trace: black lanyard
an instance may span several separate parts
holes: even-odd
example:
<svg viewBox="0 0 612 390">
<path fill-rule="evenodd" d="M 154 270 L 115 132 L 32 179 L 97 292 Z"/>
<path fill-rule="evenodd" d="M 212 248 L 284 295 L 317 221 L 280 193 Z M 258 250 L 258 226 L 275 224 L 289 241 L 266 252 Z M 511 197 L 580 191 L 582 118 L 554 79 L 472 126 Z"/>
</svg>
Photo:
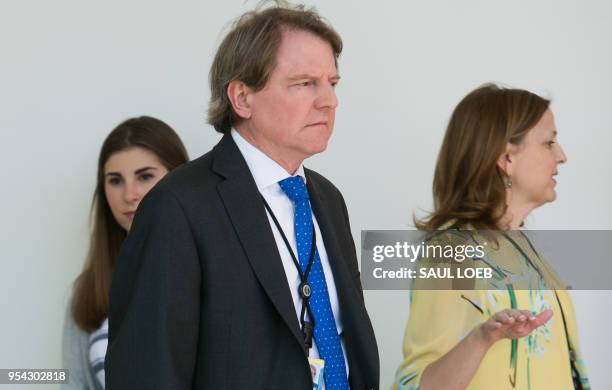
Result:
<svg viewBox="0 0 612 390">
<path fill-rule="evenodd" d="M 315 324 L 315 320 L 309 304 L 309 300 L 312 294 L 312 289 L 308 282 L 308 278 L 314 262 L 316 246 L 316 233 L 314 227 L 314 221 L 312 227 L 312 244 L 308 262 L 304 273 L 290 245 L 286 236 L 270 206 L 262 195 L 261 197 L 265 207 L 272 218 L 289 252 L 300 278 L 300 284 L 298 288 L 299 295 L 302 299 L 302 306 L 300 318 L 300 322 L 304 338 L 304 342 L 307 349 L 312 348 L 312 340 Z M 305 314 L 307 311 L 310 321 L 305 321 Z"/>
</svg>

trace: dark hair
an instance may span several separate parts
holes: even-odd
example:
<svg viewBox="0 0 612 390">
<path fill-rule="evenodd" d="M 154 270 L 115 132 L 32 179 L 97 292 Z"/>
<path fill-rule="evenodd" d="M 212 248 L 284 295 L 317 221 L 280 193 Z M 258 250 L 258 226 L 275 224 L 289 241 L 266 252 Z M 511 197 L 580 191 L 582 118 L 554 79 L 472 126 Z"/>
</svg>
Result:
<svg viewBox="0 0 612 390">
<path fill-rule="evenodd" d="M 88 332 L 98 329 L 108 313 L 111 278 L 116 258 L 127 233 L 117 222 L 113 216 L 104 191 L 104 165 L 114 153 L 134 147 L 141 147 L 155 154 L 164 166 L 169 171 L 188 161 L 188 156 L 185 148 L 179 137 L 171 127 L 162 121 L 152 117 L 142 116 L 129 119 L 121 123 L 108 135 L 103 144 L 99 155 L 97 173 L 97 183 L 93 198 L 91 210 L 92 229 L 89 248 L 85 265 L 83 270 L 74 283 L 72 303 L 72 316 L 79 327 Z"/>
<path fill-rule="evenodd" d="M 282 37 L 283 29 L 298 30 L 309 32 L 324 40 L 330 44 L 336 61 L 341 53 L 343 44 L 339 34 L 312 8 L 307 8 L 303 5 L 290 6 L 286 1 L 275 1 L 275 6 L 268 8 L 258 7 L 253 11 L 247 12 L 237 19 L 230 32 L 226 35 L 217 51 L 210 70 L 209 79 L 211 94 L 208 111 L 208 121 L 219 133 L 227 133 L 239 120 L 227 95 L 227 87 L 232 80 L 240 80 L 255 91 L 261 90 L 265 85 L 271 72 L 275 66 L 277 53 Z"/>
<path fill-rule="evenodd" d="M 525 90 L 499 87 L 493 84 L 486 84 L 471 92 L 457 105 L 450 119 L 437 161 L 433 184 L 434 211 L 424 220 L 415 219 L 415 225 L 421 229 L 434 230 L 451 221 L 455 221 L 454 227 L 471 226 L 477 229 L 496 229 L 507 208 L 504 181 L 504 173 L 497 167 L 497 161 L 509 143 L 518 145 L 523 141 L 524 137 L 538 122 L 549 107 L 551 101 Z"/>
</svg>

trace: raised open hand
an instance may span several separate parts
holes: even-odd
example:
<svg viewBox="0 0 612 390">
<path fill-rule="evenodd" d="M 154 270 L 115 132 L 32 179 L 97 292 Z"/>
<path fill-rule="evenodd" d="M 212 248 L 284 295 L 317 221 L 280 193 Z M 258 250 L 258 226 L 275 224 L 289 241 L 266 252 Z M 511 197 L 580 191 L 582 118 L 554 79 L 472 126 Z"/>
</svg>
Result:
<svg viewBox="0 0 612 390">
<path fill-rule="evenodd" d="M 480 326 L 483 338 L 492 344 L 503 338 L 514 339 L 525 337 L 537 328 L 545 324 L 553 316 L 553 312 L 549 308 L 534 316 L 529 310 L 507 309 L 497 313 L 492 316 Z"/>
</svg>

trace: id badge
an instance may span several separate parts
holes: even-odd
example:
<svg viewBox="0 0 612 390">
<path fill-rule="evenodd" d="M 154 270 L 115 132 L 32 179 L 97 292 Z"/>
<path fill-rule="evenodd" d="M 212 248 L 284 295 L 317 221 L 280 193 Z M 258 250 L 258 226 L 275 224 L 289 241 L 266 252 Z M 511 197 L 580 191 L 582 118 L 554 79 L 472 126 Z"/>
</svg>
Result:
<svg viewBox="0 0 612 390">
<path fill-rule="evenodd" d="M 317 390 L 323 388 L 324 374 L 324 368 L 325 364 L 324 360 L 320 359 L 312 358 L 308 358 L 309 363 L 312 376 L 313 390 Z"/>
</svg>

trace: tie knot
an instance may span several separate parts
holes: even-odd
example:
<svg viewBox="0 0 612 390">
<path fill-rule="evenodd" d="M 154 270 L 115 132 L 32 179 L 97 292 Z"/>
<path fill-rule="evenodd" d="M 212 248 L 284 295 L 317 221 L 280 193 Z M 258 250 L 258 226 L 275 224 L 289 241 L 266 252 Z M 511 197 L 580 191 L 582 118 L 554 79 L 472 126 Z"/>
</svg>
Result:
<svg viewBox="0 0 612 390">
<path fill-rule="evenodd" d="M 303 180 L 300 176 L 293 176 L 280 181 L 278 182 L 281 188 L 290 199 L 294 202 L 301 200 L 305 200 L 309 199 L 308 191 L 305 184 Z"/>
</svg>

